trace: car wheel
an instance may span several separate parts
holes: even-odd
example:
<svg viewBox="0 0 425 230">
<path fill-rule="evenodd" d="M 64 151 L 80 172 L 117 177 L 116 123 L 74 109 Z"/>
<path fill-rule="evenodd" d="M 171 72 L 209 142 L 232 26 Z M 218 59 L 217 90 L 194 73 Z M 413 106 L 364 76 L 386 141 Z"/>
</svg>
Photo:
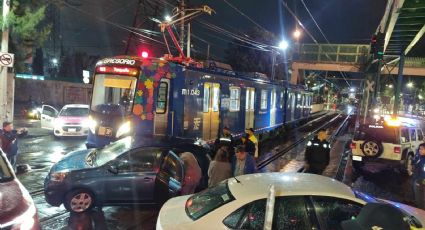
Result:
<svg viewBox="0 0 425 230">
<path fill-rule="evenodd" d="M 369 140 L 367 141 L 365 141 L 362 146 L 362 152 L 363 152 L 365 156 L 370 157 L 377 157 L 382 153 L 383 149 L 382 144 L 378 142 Z"/>
<path fill-rule="evenodd" d="M 65 201 L 64 205 L 67 210 L 71 212 L 80 213 L 91 209 L 94 205 L 94 197 L 92 193 L 86 190 L 82 189 L 78 189 L 70 192 L 65 196 Z"/>
<path fill-rule="evenodd" d="M 413 160 L 413 156 L 412 154 L 408 154 L 404 163 L 404 170 L 403 170 L 407 176 L 411 176 L 413 173 L 413 168 L 412 164 Z"/>
</svg>

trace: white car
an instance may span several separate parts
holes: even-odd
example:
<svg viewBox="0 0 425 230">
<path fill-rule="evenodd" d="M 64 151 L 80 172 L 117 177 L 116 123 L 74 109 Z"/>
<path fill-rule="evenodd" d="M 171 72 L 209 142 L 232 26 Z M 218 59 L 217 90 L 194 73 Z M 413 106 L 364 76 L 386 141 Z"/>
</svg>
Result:
<svg viewBox="0 0 425 230">
<path fill-rule="evenodd" d="M 363 206 L 368 202 L 386 202 L 352 190 L 344 184 L 333 179 L 319 175 L 296 173 L 260 173 L 240 176 L 226 180 L 215 186 L 193 195 L 184 196 L 173 198 L 167 201 L 161 209 L 157 221 L 156 230 L 181 229 L 200 229 L 204 230 L 211 229 L 271 229 L 275 230 L 284 229 L 341 229 L 340 222 L 356 217 Z M 397 203 L 391 203 L 399 208 L 406 214 L 406 218 L 412 226 L 418 227 L 425 226 L 425 211 Z"/>
<path fill-rule="evenodd" d="M 89 128 L 89 106 L 84 104 L 69 104 L 64 106 L 59 112 L 53 107 L 48 105 L 43 105 L 41 115 L 41 127 L 45 129 L 52 130 L 55 137 L 70 136 L 87 136 Z"/>
</svg>

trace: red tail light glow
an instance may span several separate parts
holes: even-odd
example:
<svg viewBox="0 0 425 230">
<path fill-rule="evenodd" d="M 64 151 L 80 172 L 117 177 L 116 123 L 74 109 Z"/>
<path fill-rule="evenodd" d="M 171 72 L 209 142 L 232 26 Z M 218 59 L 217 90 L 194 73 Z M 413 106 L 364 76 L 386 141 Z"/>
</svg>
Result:
<svg viewBox="0 0 425 230">
<path fill-rule="evenodd" d="M 401 152 L 401 147 L 394 147 L 394 153 L 396 153 L 400 154 Z"/>
<path fill-rule="evenodd" d="M 350 149 L 356 149 L 356 143 L 352 142 L 350 145 Z"/>
</svg>

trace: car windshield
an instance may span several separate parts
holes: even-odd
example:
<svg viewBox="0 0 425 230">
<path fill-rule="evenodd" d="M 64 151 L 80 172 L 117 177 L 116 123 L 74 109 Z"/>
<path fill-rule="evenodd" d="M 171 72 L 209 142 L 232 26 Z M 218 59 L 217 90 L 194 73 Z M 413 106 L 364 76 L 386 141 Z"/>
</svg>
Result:
<svg viewBox="0 0 425 230">
<path fill-rule="evenodd" d="M 90 157 L 95 159 L 94 163 L 98 166 L 104 165 L 106 163 L 114 159 L 130 149 L 131 147 L 132 142 L 132 138 L 131 137 L 127 137 L 122 139 L 108 145 L 101 149 L 99 149 L 89 154 L 94 156 Z"/>
<path fill-rule="evenodd" d="M 0 154 L 0 183 L 3 182 L 10 181 L 13 177 L 12 172 L 11 174 L 11 169 L 10 169 L 8 164 L 7 163 L 6 158 L 5 158 L 3 153 L 1 151 Z"/>
<path fill-rule="evenodd" d="M 87 108 L 65 108 L 60 111 L 59 116 L 64 116 L 79 117 L 88 116 L 89 112 L 89 109 Z"/>
<path fill-rule="evenodd" d="M 203 191 L 192 196 L 187 200 L 185 209 L 187 214 L 191 219 L 196 220 L 219 207 L 234 200 L 235 199 L 229 190 L 227 180 L 222 182 L 216 186 L 209 188 Z"/>
<path fill-rule="evenodd" d="M 381 125 L 365 125 L 367 126 L 362 126 L 356 133 L 354 137 L 354 140 L 376 140 L 387 143 L 392 143 L 397 144 L 399 141 L 398 135 L 399 133 L 399 128 L 397 127 L 392 127 Z"/>
</svg>

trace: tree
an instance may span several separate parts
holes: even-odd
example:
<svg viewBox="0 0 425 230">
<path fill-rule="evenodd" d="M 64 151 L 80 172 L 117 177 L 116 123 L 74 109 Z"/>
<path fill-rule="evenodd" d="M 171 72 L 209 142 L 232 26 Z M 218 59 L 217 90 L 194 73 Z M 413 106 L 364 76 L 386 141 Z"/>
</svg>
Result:
<svg viewBox="0 0 425 230">
<path fill-rule="evenodd" d="M 234 40 L 225 51 L 225 58 L 227 63 L 231 65 L 233 69 L 237 71 L 248 72 L 258 72 L 268 74 L 266 75 L 271 76 L 272 56 L 272 52 L 268 51 L 259 50 L 258 48 L 251 45 Z M 277 44 L 278 39 L 275 35 L 267 31 L 264 31 L 257 28 L 252 28 L 247 34 L 250 40 L 256 41 L 265 44 L 272 45 Z M 283 76 L 283 68 L 279 67 L 280 68 L 276 68 L 276 76 Z M 276 61 L 276 65 L 283 62 L 282 55 L 278 55 Z"/>
<path fill-rule="evenodd" d="M 4 24 L 6 28 L 10 28 L 9 52 L 14 53 L 15 55 L 15 67 L 18 72 L 27 72 L 28 68 L 24 63 L 30 63 L 34 49 L 41 47 L 46 40 L 51 30 L 51 25 L 42 21 L 45 17 L 46 1 L 38 0 L 16 0 L 11 2 L 11 10 Z M 3 25 L 3 19 L 0 19 L 0 20 Z"/>
</svg>

